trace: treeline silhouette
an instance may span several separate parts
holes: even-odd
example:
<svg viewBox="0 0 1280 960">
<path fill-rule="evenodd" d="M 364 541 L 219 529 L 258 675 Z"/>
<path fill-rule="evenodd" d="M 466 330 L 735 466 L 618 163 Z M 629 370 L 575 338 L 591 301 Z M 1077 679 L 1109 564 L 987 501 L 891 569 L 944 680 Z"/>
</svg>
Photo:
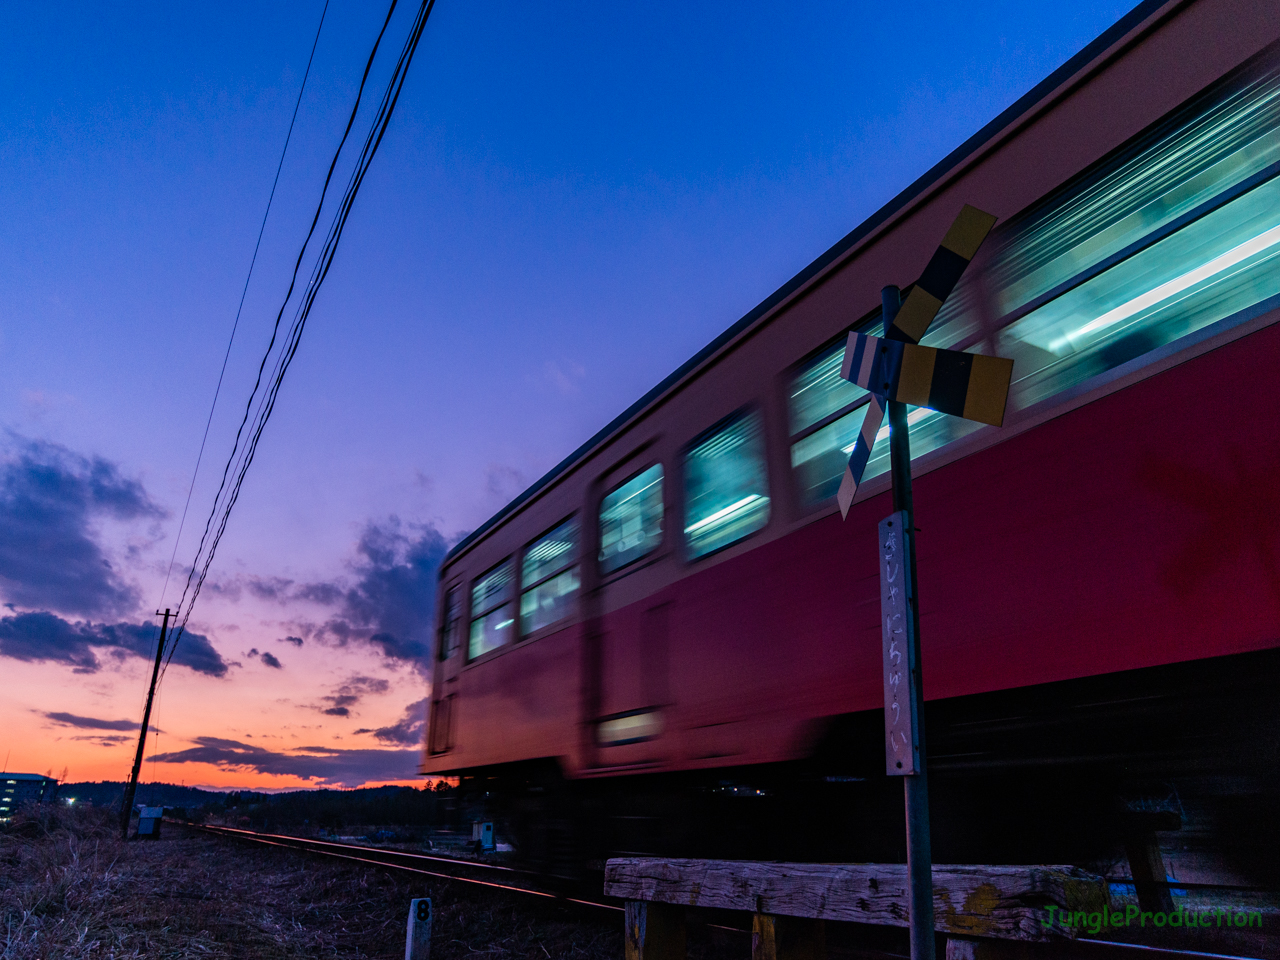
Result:
<svg viewBox="0 0 1280 960">
<path fill-rule="evenodd" d="M 269 832 L 273 830 L 335 832 L 357 828 L 448 828 L 460 824 L 456 788 L 442 781 L 424 788 L 389 786 L 344 790 L 309 790 L 270 794 L 247 791 L 217 792 L 171 784 L 153 783 L 139 786 L 137 803 L 165 807 L 167 815 L 196 822 L 212 822 Z M 60 799 L 101 806 L 118 806 L 123 796 L 124 782 L 101 781 L 94 783 L 64 784 L 59 793 Z"/>
</svg>

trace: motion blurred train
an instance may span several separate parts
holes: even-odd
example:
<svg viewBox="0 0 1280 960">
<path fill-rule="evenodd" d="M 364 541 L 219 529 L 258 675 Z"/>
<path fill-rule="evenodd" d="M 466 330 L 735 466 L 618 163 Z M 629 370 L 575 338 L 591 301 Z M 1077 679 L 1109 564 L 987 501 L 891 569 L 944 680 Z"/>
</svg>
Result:
<svg viewBox="0 0 1280 960">
<path fill-rule="evenodd" d="M 1167 876 L 1191 883 L 1274 883 L 1280 852 L 1280 397 L 1280 14 L 1256 0 L 1144 2 L 653 389 L 448 553 L 439 575 L 438 638 L 422 773 L 457 777 L 524 857 L 542 865 L 631 853 L 886 862 L 905 859 L 902 785 L 885 775 L 876 524 L 891 512 L 887 444 L 882 436 L 846 521 L 834 498 L 869 395 L 839 376 L 847 331 L 880 332 L 880 288 L 913 283 L 963 203 L 997 214 L 999 222 L 929 331 L 925 344 L 1014 358 L 1008 413 L 1000 429 L 912 407 L 908 420 L 914 468 L 925 714 L 935 862 L 1074 863 L 1126 876 L 1125 851 L 1154 836 Z"/>
</svg>

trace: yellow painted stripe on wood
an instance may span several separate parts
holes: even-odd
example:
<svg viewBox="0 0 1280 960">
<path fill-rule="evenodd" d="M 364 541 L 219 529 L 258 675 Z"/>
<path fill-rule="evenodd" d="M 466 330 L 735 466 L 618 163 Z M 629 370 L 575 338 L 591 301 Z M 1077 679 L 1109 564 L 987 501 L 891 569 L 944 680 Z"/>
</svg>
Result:
<svg viewBox="0 0 1280 960">
<path fill-rule="evenodd" d="M 892 325 L 906 335 L 911 343 L 919 343 L 941 306 L 941 301 L 917 286 L 912 288 L 906 300 L 902 305 Z"/>
<path fill-rule="evenodd" d="M 901 371 L 895 397 L 897 401 L 920 406 L 927 405 L 930 393 L 937 353 L 935 348 L 912 345 L 904 349 Z"/>
<path fill-rule="evenodd" d="M 972 260 L 981 244 L 996 222 L 996 217 L 966 204 L 943 239 L 941 245 L 967 260 Z"/>
<path fill-rule="evenodd" d="M 1002 425 L 1013 368 L 1013 360 L 1009 359 L 975 354 L 970 374 L 963 413 L 964 418 L 996 426 Z"/>
</svg>

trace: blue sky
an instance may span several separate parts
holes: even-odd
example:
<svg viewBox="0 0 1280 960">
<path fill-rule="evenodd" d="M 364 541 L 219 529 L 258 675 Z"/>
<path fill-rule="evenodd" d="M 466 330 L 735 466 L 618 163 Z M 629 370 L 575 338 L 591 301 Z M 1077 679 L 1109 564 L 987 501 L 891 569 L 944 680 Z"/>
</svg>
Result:
<svg viewBox="0 0 1280 960">
<path fill-rule="evenodd" d="M 301 783 L 297 755 L 343 770 L 336 782 L 388 779 L 409 750 L 423 681 L 413 662 L 438 549 L 487 516 L 1126 12 L 1130 4 L 1095 0 L 1066 4 L 505 4 L 438 0 L 386 139 L 363 188 L 191 625 L 227 666 L 210 672 L 207 650 L 168 678 L 164 779 L 260 785 Z M 31 691 L 0 720 L 41 770 L 60 752 L 81 776 L 123 776 L 128 746 L 76 740 L 52 714 L 101 719 L 108 740 L 138 708 L 146 664 L 124 632 L 102 633 L 102 625 L 136 625 L 177 595 L 164 579 L 215 383 L 322 2 L 202 6 L 8 4 L 0 15 L 0 464 L 0 536 L 57 519 L 62 539 L 0 556 L 0 601 L 14 604 L 0 625 L 0 655 Z M 176 563 L 184 575 L 302 237 L 385 6 L 332 0 L 258 260 Z M 379 90 L 414 10 L 401 4 L 372 85 Z M 69 582 L 60 549 L 111 564 L 108 575 Z M 44 658 L 33 613 L 87 626 L 53 639 Z M 260 764 L 245 743 L 305 728 Z M 90 648 L 100 654 L 96 671 L 75 673 Z M 111 603 L 67 599 L 77 588 Z"/>
</svg>

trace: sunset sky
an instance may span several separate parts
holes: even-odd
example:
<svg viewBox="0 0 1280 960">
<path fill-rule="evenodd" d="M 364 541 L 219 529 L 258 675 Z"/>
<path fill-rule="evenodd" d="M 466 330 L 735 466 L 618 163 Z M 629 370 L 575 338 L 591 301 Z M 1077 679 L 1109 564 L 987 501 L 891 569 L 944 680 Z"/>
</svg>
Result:
<svg viewBox="0 0 1280 960">
<path fill-rule="evenodd" d="M 143 779 L 258 790 L 411 781 L 421 738 L 436 566 L 447 548 L 1127 11 L 1130 2 L 818 3 L 527 4 L 438 0 L 389 130 L 363 188 L 186 633 L 161 687 Z M 129 773 L 161 607 L 176 605 L 276 315 L 385 6 L 331 0 L 241 317 L 185 525 L 177 536 L 204 428 L 277 164 L 324 4 L 6 4 L 0 15 L 0 604 L 0 744 L 9 770 L 119 781 Z M 380 94 L 417 4 L 399 5 L 369 84 Z M 352 135 L 363 138 L 371 113 L 363 110 Z"/>
</svg>

